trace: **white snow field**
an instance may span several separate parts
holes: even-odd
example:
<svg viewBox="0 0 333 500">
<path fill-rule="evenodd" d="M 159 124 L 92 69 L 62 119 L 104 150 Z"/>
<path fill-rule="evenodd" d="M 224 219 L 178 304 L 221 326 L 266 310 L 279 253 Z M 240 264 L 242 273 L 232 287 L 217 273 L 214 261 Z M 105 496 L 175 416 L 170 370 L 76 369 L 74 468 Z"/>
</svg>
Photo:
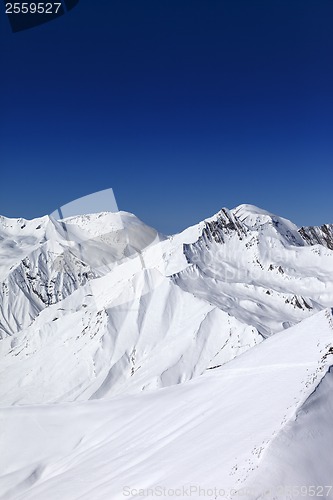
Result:
<svg viewBox="0 0 333 500">
<path fill-rule="evenodd" d="M 289 221 L 247 204 L 230 211 L 226 209 L 177 235 L 165 237 L 127 212 L 82 215 L 60 221 L 47 217 L 31 221 L 0 218 L 0 499 L 63 500 L 113 500 L 129 498 L 260 499 L 333 498 L 333 263 L 332 226 L 299 229 Z"/>
</svg>

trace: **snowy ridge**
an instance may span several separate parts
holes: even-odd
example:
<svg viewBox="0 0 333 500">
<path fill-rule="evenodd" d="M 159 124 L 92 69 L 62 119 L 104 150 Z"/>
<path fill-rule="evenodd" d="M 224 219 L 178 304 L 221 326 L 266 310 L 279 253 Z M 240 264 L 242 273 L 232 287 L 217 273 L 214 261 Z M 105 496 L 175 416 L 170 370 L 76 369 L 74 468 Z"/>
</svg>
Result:
<svg viewBox="0 0 333 500">
<path fill-rule="evenodd" d="M 276 450 L 281 448 L 290 435 L 318 388 L 326 397 L 319 396 L 320 403 L 312 408 L 312 419 L 320 415 L 328 404 L 331 412 L 333 401 L 329 368 L 333 360 L 333 332 L 331 310 L 326 310 L 292 328 L 277 334 L 220 368 L 211 371 L 193 381 L 165 389 L 135 396 L 118 396 L 111 400 L 68 405 L 1 409 L 0 413 L 4 423 L 5 454 L 1 456 L 1 487 L 6 499 L 57 500 L 60 491 L 63 499 L 87 499 L 102 500 L 107 495 L 114 499 L 122 499 L 124 491 L 162 487 L 169 488 L 187 488 L 197 486 L 208 489 L 217 488 L 225 491 L 225 499 L 237 498 L 236 491 L 248 486 L 248 500 L 264 497 L 267 486 L 273 489 L 281 484 L 274 481 L 286 470 L 293 485 L 308 484 L 314 479 L 311 463 L 318 458 L 311 454 L 312 446 L 315 453 L 324 434 L 330 443 L 333 438 L 331 420 L 321 421 L 320 435 L 303 435 L 303 446 L 309 446 L 307 460 L 298 465 L 299 455 L 292 447 L 286 450 L 288 461 L 283 462 Z M 332 475 L 330 450 L 327 446 L 317 479 L 325 485 Z M 13 455 L 18 437 L 26 452 L 18 458 Z M 159 498 L 152 493 L 149 498 Z"/>
<path fill-rule="evenodd" d="M 266 500 L 268 489 L 275 500 L 293 499 L 292 494 L 280 486 L 329 485 L 332 479 L 333 417 L 333 251 L 331 245 L 331 226 L 298 229 L 292 222 L 251 205 L 242 205 L 232 210 L 225 209 L 176 235 L 165 237 L 127 212 L 80 215 L 59 221 L 46 217 L 30 221 L 0 218 L 0 500 L 95 500 L 137 498 L 140 488 L 150 498 L 161 498 L 156 488 L 185 488 L 182 498 L 188 498 L 187 488 L 220 489 L 226 499 Z M 191 498 L 199 499 L 203 496 L 192 490 Z M 314 497 L 307 489 L 302 498 Z M 325 496 L 333 498 L 333 487 Z M 217 493 L 205 496 L 219 498 Z"/>
<path fill-rule="evenodd" d="M 46 402 L 82 400 L 106 397 L 119 392 L 156 388 L 179 383 L 201 374 L 208 367 L 224 363 L 262 340 L 254 328 L 243 324 L 217 308 L 183 291 L 158 272 L 144 270 L 134 274 L 127 280 L 117 282 L 111 275 L 84 286 L 70 297 L 45 310 L 30 328 L 2 341 L 0 351 L 3 360 L 1 370 L 0 405 L 30 404 Z M 71 375 L 62 380 L 63 366 Z M 103 285 L 108 280 L 110 293 L 105 293 Z M 73 309 L 73 302 L 80 305 Z"/>
</svg>

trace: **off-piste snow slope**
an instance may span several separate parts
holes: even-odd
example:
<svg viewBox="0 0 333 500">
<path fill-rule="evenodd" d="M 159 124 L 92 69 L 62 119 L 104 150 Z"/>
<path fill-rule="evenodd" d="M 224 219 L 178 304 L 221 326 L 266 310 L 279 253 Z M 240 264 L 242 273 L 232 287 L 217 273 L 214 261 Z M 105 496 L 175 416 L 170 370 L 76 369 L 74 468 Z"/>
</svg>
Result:
<svg viewBox="0 0 333 500">
<path fill-rule="evenodd" d="M 0 218 L 0 397 L 1 419 L 0 498 L 91 498 L 135 498 L 137 489 L 158 486 L 171 488 L 191 486 L 191 498 L 203 498 L 194 485 L 209 489 L 219 486 L 229 499 L 236 495 L 232 488 L 249 487 L 242 498 L 265 498 L 263 492 L 271 487 L 273 498 L 295 498 L 283 487 L 304 486 L 328 487 L 322 492 L 332 496 L 333 461 L 328 455 L 332 445 L 332 354 L 333 252 L 330 238 L 332 226 L 299 229 L 289 221 L 247 204 L 230 211 L 226 209 L 181 233 L 166 237 L 126 212 L 84 215 L 57 221 L 47 216 L 33 221 Z M 303 498 L 312 497 L 313 490 L 302 489 Z"/>
<path fill-rule="evenodd" d="M 333 475 L 332 449 L 333 375 L 329 369 L 333 359 L 333 323 L 331 310 L 325 310 L 298 324 L 269 338 L 223 366 L 183 384 L 135 395 L 119 395 L 109 400 L 53 405 L 15 406 L 1 410 L 2 453 L 0 459 L 1 471 L 0 486 L 4 499 L 30 500 L 89 499 L 99 500 L 146 497 L 159 499 L 161 491 L 185 499 L 191 491 L 192 498 L 245 498 L 250 499 L 267 498 L 267 489 L 271 494 L 270 498 L 295 498 L 288 488 L 308 488 L 302 498 L 311 498 L 314 486 L 319 493 L 322 485 L 327 498 L 333 498 L 331 486 Z"/>
</svg>

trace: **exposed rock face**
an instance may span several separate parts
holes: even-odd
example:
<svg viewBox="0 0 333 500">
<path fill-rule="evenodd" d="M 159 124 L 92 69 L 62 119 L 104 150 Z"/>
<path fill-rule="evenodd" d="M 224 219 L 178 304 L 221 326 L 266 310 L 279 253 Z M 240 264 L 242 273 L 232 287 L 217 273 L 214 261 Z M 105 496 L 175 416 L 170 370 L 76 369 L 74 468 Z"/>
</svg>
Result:
<svg viewBox="0 0 333 500">
<path fill-rule="evenodd" d="M 248 229 L 232 212 L 225 208 L 223 208 L 213 217 L 205 221 L 201 235 L 195 243 L 188 244 L 184 244 L 183 248 L 184 254 L 189 264 L 192 260 L 192 257 L 198 253 L 198 251 L 205 248 L 209 250 L 212 243 L 223 244 L 227 238 L 236 234 L 241 241 L 248 233 Z"/>
<path fill-rule="evenodd" d="M 242 205 L 230 211 L 224 208 L 201 225 L 201 232 L 194 242 L 183 244 L 183 252 L 189 266 L 172 275 L 175 284 L 216 305 L 243 322 L 253 325 L 265 337 L 291 326 L 314 312 L 330 306 L 333 291 L 328 276 L 333 276 L 333 255 L 329 237 L 333 226 L 327 227 L 311 239 L 304 237 L 303 231 L 290 221 L 250 205 Z M 316 248 L 312 245 L 321 244 Z"/>
<path fill-rule="evenodd" d="M 332 250 L 333 250 L 333 224 L 325 224 L 321 226 L 304 227 L 300 228 L 299 232 L 302 237 L 308 244 L 312 245 L 316 245 L 318 244 L 323 245 Z"/>
<path fill-rule="evenodd" d="M 202 235 L 202 239 L 206 239 L 210 241 L 214 240 L 219 243 L 224 242 L 224 238 L 226 234 L 230 234 L 235 230 L 238 235 L 240 240 L 247 234 L 248 230 L 247 228 L 232 212 L 225 208 L 222 208 L 220 212 L 216 216 L 215 220 L 210 221 L 206 222 L 206 226 L 203 231 Z"/>
</svg>

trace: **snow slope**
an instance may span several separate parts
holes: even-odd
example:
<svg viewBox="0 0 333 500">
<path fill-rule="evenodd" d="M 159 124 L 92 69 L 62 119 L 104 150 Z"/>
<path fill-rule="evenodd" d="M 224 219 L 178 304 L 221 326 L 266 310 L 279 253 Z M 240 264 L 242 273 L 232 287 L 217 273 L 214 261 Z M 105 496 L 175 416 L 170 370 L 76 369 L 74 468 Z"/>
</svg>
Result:
<svg viewBox="0 0 333 500">
<path fill-rule="evenodd" d="M 228 499 L 242 497 L 251 500 L 268 497 L 264 494 L 268 485 L 276 499 L 295 498 L 281 491 L 281 487 L 289 484 L 310 486 L 331 485 L 333 475 L 333 465 L 330 446 L 333 442 L 332 416 L 333 412 L 332 377 L 329 369 L 333 359 L 333 320 L 331 310 L 326 310 L 289 329 L 276 334 L 225 365 L 191 381 L 168 388 L 130 396 L 118 396 L 109 401 L 104 400 L 73 404 L 5 408 L 0 410 L 3 452 L 0 459 L 0 487 L 3 499 L 67 500 L 136 498 L 140 489 L 150 492 L 149 498 L 159 498 L 159 488 L 192 491 L 192 498 L 202 498 L 202 492 L 214 489 Z M 332 490 L 326 498 L 333 498 Z M 311 498 L 310 493 L 302 498 Z"/>
<path fill-rule="evenodd" d="M 269 489 L 273 499 L 295 498 L 295 493 L 288 493 L 287 486 L 329 486 L 333 476 L 333 461 L 330 457 L 333 441 L 332 353 L 333 253 L 329 238 L 331 226 L 298 229 L 292 222 L 251 205 L 242 205 L 232 210 L 226 209 L 176 235 L 165 237 L 127 212 L 81 215 L 58 221 L 49 216 L 31 221 L 0 218 L 0 499 L 103 499 L 138 498 L 138 488 L 186 488 L 179 497 L 186 498 L 190 486 L 192 498 L 220 498 L 216 492 L 204 495 L 194 488 L 223 490 L 223 498 L 265 499 Z M 311 491 L 303 488 L 302 498 L 313 498 Z M 151 498 L 160 498 L 159 490 L 149 491 Z M 239 493 L 232 490 L 247 487 Z"/>
<path fill-rule="evenodd" d="M 164 277 L 157 271 L 140 270 L 126 279 L 117 280 L 116 273 L 112 273 L 81 288 L 65 300 L 44 310 L 36 321 L 26 330 L 5 339 L 0 344 L 0 356 L 2 360 L 0 371 L 0 404 L 5 405 L 81 400 L 105 397 L 123 391 L 147 389 L 180 383 L 202 373 L 206 368 L 224 363 L 262 340 L 254 328 L 243 324 L 218 308 L 183 291 L 169 279 Z M 67 376 L 62 376 L 65 367 Z"/>
</svg>

